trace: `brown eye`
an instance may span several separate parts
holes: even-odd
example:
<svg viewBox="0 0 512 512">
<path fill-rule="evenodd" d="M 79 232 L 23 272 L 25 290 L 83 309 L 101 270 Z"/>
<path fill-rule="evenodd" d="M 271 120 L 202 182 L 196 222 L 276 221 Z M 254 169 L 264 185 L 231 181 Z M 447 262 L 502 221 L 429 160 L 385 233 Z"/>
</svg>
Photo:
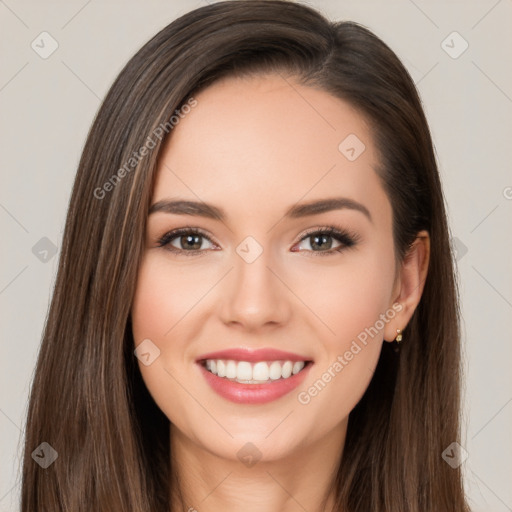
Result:
<svg viewBox="0 0 512 512">
<path fill-rule="evenodd" d="M 209 237 L 200 230 L 196 228 L 181 228 L 165 234 L 158 242 L 158 247 L 163 247 L 172 252 L 188 255 L 193 255 L 207 249 L 203 245 L 204 241 L 208 241 L 213 245 Z"/>
<path fill-rule="evenodd" d="M 354 235 L 350 234 L 344 230 L 338 229 L 331 226 L 330 227 L 318 229 L 308 233 L 302 238 L 299 244 L 303 244 L 304 242 L 308 242 L 309 248 L 307 246 L 302 248 L 320 255 L 327 255 L 339 252 L 355 245 L 358 238 L 354 233 Z M 333 247 L 333 239 L 338 245 Z"/>
<path fill-rule="evenodd" d="M 309 240 L 310 246 L 313 250 L 330 249 L 333 243 L 333 237 L 329 235 L 323 234 L 318 234 L 316 235 L 311 235 L 305 240 Z"/>
<path fill-rule="evenodd" d="M 182 247 L 182 248 L 194 250 L 200 250 L 202 243 L 202 236 L 195 234 L 190 234 L 188 235 L 182 235 L 178 238 L 174 238 L 173 241 L 177 240 Z M 170 242 L 172 245 L 172 241 Z"/>
</svg>

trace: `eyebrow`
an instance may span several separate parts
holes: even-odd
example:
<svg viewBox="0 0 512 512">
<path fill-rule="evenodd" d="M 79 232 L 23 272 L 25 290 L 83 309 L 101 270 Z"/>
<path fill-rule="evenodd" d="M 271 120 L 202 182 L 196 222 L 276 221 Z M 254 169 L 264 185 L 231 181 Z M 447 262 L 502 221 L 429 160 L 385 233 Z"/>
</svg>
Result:
<svg viewBox="0 0 512 512">
<path fill-rule="evenodd" d="M 294 205 L 285 212 L 284 218 L 300 218 L 324 213 L 329 211 L 347 209 L 358 211 L 365 215 L 371 223 L 373 221 L 372 216 L 367 208 L 362 204 L 349 198 L 339 197 L 335 197 Z M 193 215 L 205 217 L 224 222 L 227 217 L 223 209 L 207 203 L 185 200 L 162 200 L 153 204 L 149 210 L 149 215 L 159 212 L 182 215 Z"/>
</svg>

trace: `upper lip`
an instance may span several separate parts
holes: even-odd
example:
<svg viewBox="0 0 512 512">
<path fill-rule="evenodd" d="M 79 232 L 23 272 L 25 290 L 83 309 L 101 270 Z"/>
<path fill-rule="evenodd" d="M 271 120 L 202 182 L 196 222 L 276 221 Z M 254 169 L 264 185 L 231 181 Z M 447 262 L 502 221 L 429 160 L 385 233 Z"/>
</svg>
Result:
<svg viewBox="0 0 512 512">
<path fill-rule="evenodd" d="M 311 358 L 305 357 L 301 355 L 271 348 L 265 348 L 252 350 L 247 348 L 234 348 L 208 353 L 197 358 L 196 362 L 203 361 L 209 359 L 232 360 L 253 362 L 264 361 L 286 361 L 288 360 L 293 362 L 298 361 L 311 361 Z"/>
</svg>

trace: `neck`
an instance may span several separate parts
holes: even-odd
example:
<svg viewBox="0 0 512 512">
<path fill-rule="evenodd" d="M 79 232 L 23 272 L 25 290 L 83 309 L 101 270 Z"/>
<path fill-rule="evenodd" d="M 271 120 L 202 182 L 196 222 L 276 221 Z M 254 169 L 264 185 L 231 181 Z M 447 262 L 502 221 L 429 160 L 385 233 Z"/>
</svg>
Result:
<svg viewBox="0 0 512 512">
<path fill-rule="evenodd" d="M 260 460 L 252 465 L 242 463 L 237 457 L 231 458 L 222 457 L 195 443 L 181 433 L 171 423 L 171 450 L 172 458 L 171 499 L 172 511 L 187 512 L 234 512 L 242 509 L 247 512 L 324 512 L 333 510 L 335 495 L 332 486 L 341 458 L 346 432 L 346 422 L 315 443 L 309 444 L 282 458 L 274 460 L 265 460 L 264 453 Z"/>
</svg>

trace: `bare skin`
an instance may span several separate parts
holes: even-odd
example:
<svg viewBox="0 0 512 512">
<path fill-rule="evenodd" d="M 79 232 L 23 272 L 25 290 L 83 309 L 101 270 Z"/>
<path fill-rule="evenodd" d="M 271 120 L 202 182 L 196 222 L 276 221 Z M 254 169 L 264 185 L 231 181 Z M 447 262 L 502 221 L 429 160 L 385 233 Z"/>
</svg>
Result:
<svg viewBox="0 0 512 512">
<path fill-rule="evenodd" d="M 375 171 L 378 157 L 367 125 L 357 111 L 344 102 L 323 91 L 299 85 L 289 77 L 268 75 L 241 79 L 228 78 L 214 84 L 195 96 L 199 104 L 177 124 L 164 148 L 158 167 L 152 202 L 181 199 L 212 204 L 225 211 L 225 220 L 158 211 L 148 216 L 145 254 L 140 269 L 132 310 L 133 333 L 136 345 L 149 338 L 161 352 L 150 366 L 139 364 L 142 376 L 155 401 L 171 422 L 171 454 L 181 485 L 172 478 L 173 510 L 272 512 L 324 512 L 332 507 L 333 495 L 329 488 L 343 451 L 349 413 L 363 395 L 373 375 L 383 342 L 395 340 L 397 330 L 406 327 L 421 297 L 428 265 L 429 237 L 421 231 L 408 257 L 396 268 L 390 202 Z M 205 353 L 234 347 L 279 349 L 307 356 L 313 363 L 303 385 L 273 402 L 262 404 L 235 404 L 212 391 L 195 360 Z M 342 208 L 295 218 L 284 217 L 291 206 L 334 197 L 347 198 L 365 208 Z M 162 248 L 158 242 L 169 230 L 194 226 L 204 232 L 192 257 L 180 234 Z M 329 234 L 320 247 L 310 233 L 333 225 L 351 234 L 353 246 Z M 339 144 L 352 133 L 366 146 L 363 152 L 351 162 Z M 251 236 L 263 250 L 250 264 L 235 250 Z M 240 449 L 247 445 L 258 462 L 250 467 L 238 457 Z M 375 332 L 356 354 L 353 343 L 371 326 Z M 320 379 L 325 385 L 318 391 L 309 391 Z M 339 355 L 345 363 L 339 371 Z"/>
</svg>

